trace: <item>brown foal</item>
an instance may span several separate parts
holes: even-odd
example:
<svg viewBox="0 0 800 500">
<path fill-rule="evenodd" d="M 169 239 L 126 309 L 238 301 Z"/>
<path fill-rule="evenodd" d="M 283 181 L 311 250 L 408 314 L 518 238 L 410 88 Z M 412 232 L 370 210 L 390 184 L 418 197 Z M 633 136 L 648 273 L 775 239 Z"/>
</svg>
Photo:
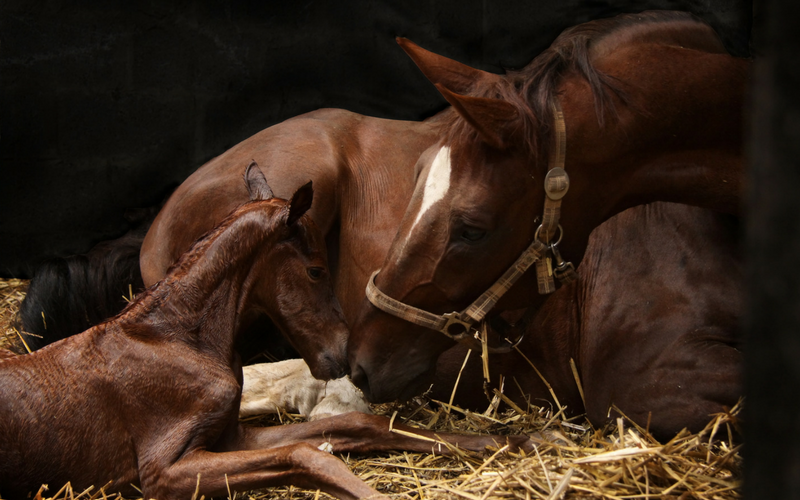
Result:
<svg viewBox="0 0 800 500">
<path fill-rule="evenodd" d="M 325 443 L 338 453 L 396 449 L 431 451 L 433 438 L 476 451 L 499 442 L 497 437 L 440 435 L 399 425 L 393 426 L 430 439 L 424 440 L 392 432 L 387 418 L 354 413 L 303 424 L 267 428 L 243 427 L 238 420 L 242 380 L 241 363 L 233 347 L 236 336 L 257 313 L 266 313 L 305 357 L 315 377 L 330 379 L 346 373 L 346 344 L 348 332 L 330 282 L 323 236 L 306 213 L 314 197 L 310 182 L 296 191 L 289 202 L 275 197 L 254 161 L 244 174 L 251 201 L 238 208 L 217 227 L 195 243 L 162 280 L 145 292 L 115 318 L 36 352 L 0 360 L 0 496 L 20 499 L 46 482 L 61 484 L 70 481 L 75 488 L 107 485 L 107 490 L 138 495 L 133 486 L 138 484 L 144 499 L 189 498 L 196 489 L 205 497 L 281 484 L 318 488 L 343 499 L 380 496 L 350 472 L 341 460 L 317 448 Z M 515 447 L 530 441 L 521 436 L 512 438 Z"/>
</svg>

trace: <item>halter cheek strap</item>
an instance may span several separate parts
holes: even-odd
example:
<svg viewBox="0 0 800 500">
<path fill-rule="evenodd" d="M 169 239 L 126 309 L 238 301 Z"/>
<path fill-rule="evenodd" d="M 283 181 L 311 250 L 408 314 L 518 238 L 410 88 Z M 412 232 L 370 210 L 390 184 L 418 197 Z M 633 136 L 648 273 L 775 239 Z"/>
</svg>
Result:
<svg viewBox="0 0 800 500">
<path fill-rule="evenodd" d="M 559 235 L 559 239 L 554 243 L 550 242 L 560 228 L 559 222 L 561 211 L 561 202 L 569 188 L 569 178 L 564 168 L 566 151 L 566 128 L 562 110 L 558 99 L 553 99 L 552 104 L 554 119 L 554 143 L 550 153 L 549 166 L 544 182 L 545 199 L 542 222 L 536 232 L 535 239 L 540 239 L 543 243 L 548 245 L 552 255 L 537 261 L 537 281 L 540 294 L 549 294 L 555 292 L 554 275 L 562 284 L 566 284 L 578 278 L 572 263 L 563 261 L 557 247 L 563 232 Z"/>
<path fill-rule="evenodd" d="M 539 293 L 545 294 L 555 292 L 554 277 L 565 284 L 575 280 L 577 276 L 572 263 L 563 261 L 557 248 L 563 233 L 559 224 L 561 200 L 568 191 L 569 179 L 564 169 L 566 138 L 564 118 L 558 100 L 553 100 L 555 124 L 555 143 L 551 153 L 548 173 L 545 179 L 545 202 L 542 223 L 536 231 L 533 241 L 504 274 L 485 292 L 463 311 L 439 315 L 403 303 L 384 294 L 375 284 L 375 279 L 380 270 L 374 272 L 369 279 L 366 289 L 366 296 L 371 303 L 383 311 L 410 322 L 442 333 L 453 340 L 463 343 L 472 349 L 481 349 L 481 343 L 476 339 L 475 326 L 484 323 L 486 316 L 501 298 L 535 262 L 536 264 Z M 508 352 L 522 340 L 525 329 L 514 342 L 506 339 L 507 344 L 499 348 L 489 347 L 488 352 Z M 556 242 L 551 242 L 557 231 L 561 231 Z M 525 317 L 531 316 L 526 312 Z"/>
<path fill-rule="evenodd" d="M 514 263 L 494 284 L 463 311 L 439 315 L 405 304 L 386 295 L 375 286 L 375 279 L 380 270 L 373 272 L 367 285 L 366 294 L 371 303 L 383 311 L 418 325 L 437 331 L 458 342 L 467 343 L 470 348 L 480 345 L 471 332 L 474 325 L 482 322 L 497 302 L 535 262 L 539 261 L 549 248 L 536 238 L 518 258 Z M 495 352 L 506 352 L 516 345 L 521 337 L 504 351 L 493 348 Z"/>
</svg>

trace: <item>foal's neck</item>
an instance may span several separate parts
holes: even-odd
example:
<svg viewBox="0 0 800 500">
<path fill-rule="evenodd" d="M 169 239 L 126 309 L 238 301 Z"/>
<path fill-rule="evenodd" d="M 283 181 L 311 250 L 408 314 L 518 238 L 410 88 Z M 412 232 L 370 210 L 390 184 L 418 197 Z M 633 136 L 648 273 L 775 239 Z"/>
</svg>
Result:
<svg viewBox="0 0 800 500">
<path fill-rule="evenodd" d="M 234 356 L 234 344 L 241 327 L 242 316 L 252 306 L 254 286 L 261 280 L 254 277 L 263 267 L 262 260 L 271 245 L 270 233 L 257 211 L 236 219 L 230 225 L 198 242 L 188 254 L 184 256 L 161 282 L 157 283 L 129 314 L 134 323 L 140 323 L 139 331 L 177 341 L 183 341 L 197 349 L 222 358 L 228 363 Z"/>
</svg>

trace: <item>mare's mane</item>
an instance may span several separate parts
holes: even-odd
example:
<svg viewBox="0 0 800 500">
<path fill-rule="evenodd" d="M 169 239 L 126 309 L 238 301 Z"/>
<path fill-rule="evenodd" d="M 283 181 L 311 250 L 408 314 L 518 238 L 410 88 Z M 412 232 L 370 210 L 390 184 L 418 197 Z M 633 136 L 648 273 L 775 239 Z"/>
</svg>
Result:
<svg viewBox="0 0 800 500">
<path fill-rule="evenodd" d="M 609 36 L 617 34 L 633 27 L 640 28 L 649 25 L 654 27 L 668 23 L 686 23 L 706 25 L 689 12 L 651 11 L 637 14 L 630 14 L 592 21 L 569 28 L 562 32 L 551 45 L 521 70 L 511 71 L 497 83 L 477 82 L 468 95 L 475 97 L 501 99 L 514 105 L 519 112 L 519 135 L 523 141 L 522 148 L 527 154 L 536 159 L 545 158 L 551 141 L 553 117 L 551 105 L 562 77 L 569 72 L 578 74 L 588 82 L 595 101 L 595 110 L 599 124 L 603 126 L 607 117 L 618 119 L 612 93 L 623 103 L 628 104 L 628 96 L 614 78 L 596 69 L 591 60 L 591 46 Z M 479 139 L 477 130 L 455 112 L 443 125 L 445 140 L 449 143 L 473 143 Z"/>
</svg>

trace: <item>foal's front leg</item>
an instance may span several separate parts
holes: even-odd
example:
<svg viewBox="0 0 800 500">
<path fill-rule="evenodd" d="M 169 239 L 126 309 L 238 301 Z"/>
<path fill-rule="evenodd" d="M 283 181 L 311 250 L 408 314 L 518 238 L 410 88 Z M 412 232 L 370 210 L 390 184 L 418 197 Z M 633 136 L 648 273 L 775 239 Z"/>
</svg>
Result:
<svg viewBox="0 0 800 500">
<path fill-rule="evenodd" d="M 142 470 L 141 479 L 143 498 L 155 498 L 162 500 L 192 498 L 195 490 L 206 497 L 225 496 L 234 491 L 240 492 L 274 486 L 294 485 L 309 489 L 320 489 L 338 498 L 348 500 L 366 498 L 386 498 L 354 475 L 341 460 L 306 443 L 298 443 L 269 449 L 216 453 L 203 450 L 190 452 L 165 470 L 149 476 Z"/>
<path fill-rule="evenodd" d="M 526 436 L 465 435 L 435 432 L 395 423 L 391 427 L 401 432 L 391 432 L 388 417 L 353 412 L 311 422 L 261 428 L 251 427 L 241 427 L 239 441 L 235 446 L 239 449 L 257 449 L 301 443 L 308 443 L 315 447 L 325 444 L 335 453 L 357 453 L 396 450 L 428 453 L 432 452 L 447 453 L 445 442 L 463 449 L 480 452 L 485 450 L 487 446 L 501 447 L 509 443 L 511 451 L 523 450 L 528 451 L 533 450 L 533 442 Z"/>
</svg>

